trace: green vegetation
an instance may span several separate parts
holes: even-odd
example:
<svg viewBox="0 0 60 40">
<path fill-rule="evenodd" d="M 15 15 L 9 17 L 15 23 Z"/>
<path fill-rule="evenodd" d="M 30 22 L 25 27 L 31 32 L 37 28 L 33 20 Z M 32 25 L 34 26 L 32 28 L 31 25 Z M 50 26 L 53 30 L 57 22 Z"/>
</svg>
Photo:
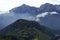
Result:
<svg viewBox="0 0 60 40">
<path fill-rule="evenodd" d="M 44 33 L 43 33 L 40 31 L 34 28 L 24 28 L 26 29 L 23 29 L 19 32 L 15 33 L 17 34 L 10 34 L 4 35 L 0 35 L 0 40 L 12 40 L 13 37 L 15 40 L 51 40 L 51 37 L 47 35 Z"/>
<path fill-rule="evenodd" d="M 51 30 L 49 30 L 43 26 L 42 26 L 38 23 L 34 21 L 21 20 L 19 20 L 15 22 L 5 28 L 4 29 L 0 31 L 0 40 L 51 40 L 52 39 L 51 36 L 48 35 L 50 31 Z M 46 33 L 47 33 L 47 34 L 46 35 Z M 4 34 L 4 35 L 3 36 L 3 34 Z"/>
</svg>

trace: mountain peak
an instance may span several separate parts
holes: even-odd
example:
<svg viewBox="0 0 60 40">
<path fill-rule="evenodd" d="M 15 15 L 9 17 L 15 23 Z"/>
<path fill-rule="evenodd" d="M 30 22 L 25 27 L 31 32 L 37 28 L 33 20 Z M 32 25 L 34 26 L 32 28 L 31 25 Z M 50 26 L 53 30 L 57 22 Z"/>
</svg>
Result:
<svg viewBox="0 0 60 40">
<path fill-rule="evenodd" d="M 24 7 L 26 4 L 23 4 Z"/>
<path fill-rule="evenodd" d="M 46 33 L 50 32 L 48 35 L 52 34 L 51 37 L 53 34 L 54 33 L 50 33 L 53 32 L 49 30 L 51 29 L 47 29 L 50 31 L 45 32 L 45 31 L 47 28 L 46 27 L 41 25 L 37 22 L 36 21 L 32 21 L 21 19 L 18 20 L 11 24 L 6 27 L 0 31 L 0 34 L 8 34 L 6 33 L 11 34 L 15 34 L 18 30 L 18 32 L 22 30 L 20 29 L 23 29 L 28 28 L 26 29 L 31 28 L 36 29 L 41 31 L 42 32 L 48 34 Z"/>
<path fill-rule="evenodd" d="M 28 5 L 23 4 L 23 5 L 20 6 L 12 9 L 11 11 L 10 9 L 10 12 L 19 13 L 30 13 L 35 15 L 37 13 L 37 9 L 39 8 L 32 7 Z"/>
<path fill-rule="evenodd" d="M 46 3 L 44 4 L 42 5 L 52 5 L 54 4 Z"/>
<path fill-rule="evenodd" d="M 29 5 L 23 4 L 20 6 L 27 6 Z"/>
<path fill-rule="evenodd" d="M 46 12 L 56 12 L 56 8 L 55 5 L 48 3 L 44 3 L 46 4 L 41 5 L 39 10 L 40 10 L 41 13 Z"/>
<path fill-rule="evenodd" d="M 23 4 L 19 7 L 29 7 L 29 5 Z"/>
</svg>

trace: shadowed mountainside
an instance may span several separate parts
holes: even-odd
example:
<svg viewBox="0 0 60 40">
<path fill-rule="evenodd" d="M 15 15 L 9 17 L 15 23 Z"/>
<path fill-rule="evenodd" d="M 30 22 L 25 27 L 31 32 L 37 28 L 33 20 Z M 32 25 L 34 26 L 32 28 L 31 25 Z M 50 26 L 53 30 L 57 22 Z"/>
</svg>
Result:
<svg viewBox="0 0 60 40">
<path fill-rule="evenodd" d="M 5 28 L 0 31 L 0 34 L 4 34 L 8 36 L 9 35 L 13 35 L 11 36 L 16 35 L 14 36 L 20 37 L 21 40 L 25 39 L 23 40 L 25 40 L 29 39 L 27 40 L 32 40 L 30 39 L 34 40 L 38 39 L 37 40 L 51 40 L 53 36 L 53 34 L 51 30 L 39 24 L 38 22 L 25 20 L 21 19 L 20 19 L 15 22 L 9 25 Z M 45 39 L 43 39 L 43 38 L 44 38 Z"/>
</svg>

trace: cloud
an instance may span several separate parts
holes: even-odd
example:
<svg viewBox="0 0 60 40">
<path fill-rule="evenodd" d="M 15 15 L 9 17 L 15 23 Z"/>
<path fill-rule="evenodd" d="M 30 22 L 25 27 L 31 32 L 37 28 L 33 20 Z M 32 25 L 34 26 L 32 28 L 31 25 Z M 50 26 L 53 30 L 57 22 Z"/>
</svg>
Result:
<svg viewBox="0 0 60 40">
<path fill-rule="evenodd" d="M 56 12 L 43 12 L 45 13 L 38 14 L 36 17 L 36 21 L 39 21 L 41 17 L 44 17 L 48 15 L 59 14 Z"/>
</svg>

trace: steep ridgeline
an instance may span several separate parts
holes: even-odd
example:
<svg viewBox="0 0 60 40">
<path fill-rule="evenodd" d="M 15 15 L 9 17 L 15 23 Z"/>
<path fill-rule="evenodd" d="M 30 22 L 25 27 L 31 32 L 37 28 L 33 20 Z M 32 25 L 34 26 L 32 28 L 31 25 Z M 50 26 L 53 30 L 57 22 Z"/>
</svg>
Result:
<svg viewBox="0 0 60 40">
<path fill-rule="evenodd" d="M 33 15 L 37 15 L 35 14 L 38 13 L 38 8 L 29 6 L 24 4 L 20 6 L 12 9 L 9 11 L 12 12 L 19 14 L 17 13 L 24 13 L 22 14 L 26 13 L 29 13 Z"/>
<path fill-rule="evenodd" d="M 34 36 L 34 40 L 37 40 L 35 39 L 39 40 L 51 40 L 51 38 L 53 35 L 52 31 L 50 29 L 43 26 L 38 23 L 39 22 L 25 20 L 21 19 L 20 19 L 15 22 L 9 25 L 5 28 L 0 31 L 0 34 L 11 35 L 15 35 L 19 36 L 19 37 L 24 39 L 24 38 L 28 39 L 29 36 L 29 38 L 32 37 L 33 38 Z M 43 39 L 43 38 L 44 38 L 45 39 Z"/>
<path fill-rule="evenodd" d="M 44 12 L 50 12 L 55 11 L 55 7 L 56 8 L 53 4 L 45 3 L 47 4 L 44 4 L 40 6 L 40 10 L 39 11 L 43 13 Z"/>
<path fill-rule="evenodd" d="M 42 4 L 39 8 L 29 6 L 24 4 L 18 7 L 11 9 L 10 12 L 19 13 L 29 13 L 35 15 L 40 14 L 38 13 L 50 12 L 55 12 L 60 13 L 60 5 L 55 5 L 48 3 L 44 3 L 46 4 Z"/>
<path fill-rule="evenodd" d="M 41 5 L 39 9 L 39 13 L 50 12 L 55 12 L 60 13 L 60 9 L 59 11 L 60 6 L 59 5 L 55 5 L 48 3 Z"/>
</svg>

